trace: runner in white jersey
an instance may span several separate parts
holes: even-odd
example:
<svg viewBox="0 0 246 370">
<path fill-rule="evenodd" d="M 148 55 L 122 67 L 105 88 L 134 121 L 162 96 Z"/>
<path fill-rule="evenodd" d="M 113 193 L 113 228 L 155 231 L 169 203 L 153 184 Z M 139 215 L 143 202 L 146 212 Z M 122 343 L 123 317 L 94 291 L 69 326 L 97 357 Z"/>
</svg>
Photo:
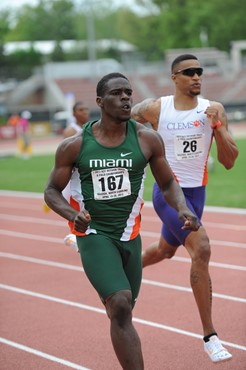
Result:
<svg viewBox="0 0 246 370">
<path fill-rule="evenodd" d="M 161 104 L 158 131 L 161 135 L 164 141 L 167 159 L 175 175 L 177 180 L 182 187 L 192 188 L 205 185 L 207 184 L 207 163 L 213 135 L 213 130 L 209 124 L 209 120 L 205 112 L 210 103 L 208 99 L 197 98 L 197 105 L 194 109 L 188 110 L 176 110 L 174 104 L 174 96 L 161 97 Z"/>
<path fill-rule="evenodd" d="M 203 70 L 195 56 L 188 54 L 178 56 L 173 62 L 171 70 L 175 89 L 174 96 L 162 97 L 158 99 L 147 99 L 132 108 L 132 117 L 142 123 L 150 123 L 154 129 L 158 131 L 163 139 L 165 146 L 166 157 L 177 181 L 181 186 L 185 196 L 187 205 L 201 221 L 205 200 L 205 190 L 208 176 L 207 169 L 209 151 L 214 137 L 216 143 L 218 161 L 227 169 L 232 168 L 238 155 L 238 149 L 228 130 L 226 115 L 222 104 L 199 98 Z M 211 250 L 208 237 L 205 229 L 202 225 L 197 233 L 183 230 L 176 211 L 172 211 L 161 195 L 158 185 L 154 183 L 153 196 L 153 205 L 162 222 L 162 228 L 160 240 L 152 244 L 143 252 L 142 259 L 143 267 L 156 263 L 166 258 L 172 258 L 180 245 L 184 245 L 191 258 L 190 281 L 202 323 L 204 338 L 204 349 L 214 363 L 230 359 L 232 355 L 222 345 L 213 324 L 211 312 L 212 300 L 212 288 L 209 273 L 209 263 Z"/>
<path fill-rule="evenodd" d="M 89 111 L 87 106 L 81 101 L 79 101 L 74 104 L 73 109 L 73 115 L 75 120 L 70 123 L 65 129 L 63 134 L 64 138 L 67 138 L 74 135 L 82 133 L 82 126 L 88 121 Z M 74 169 L 70 181 L 62 193 L 64 197 L 75 209 L 80 210 L 81 189 L 80 181 L 78 171 L 75 167 Z M 76 240 L 76 235 L 80 235 L 74 230 L 74 226 L 72 222 L 68 222 L 69 227 L 71 232 L 64 238 L 65 245 L 73 247 L 78 252 L 78 248 Z"/>
</svg>

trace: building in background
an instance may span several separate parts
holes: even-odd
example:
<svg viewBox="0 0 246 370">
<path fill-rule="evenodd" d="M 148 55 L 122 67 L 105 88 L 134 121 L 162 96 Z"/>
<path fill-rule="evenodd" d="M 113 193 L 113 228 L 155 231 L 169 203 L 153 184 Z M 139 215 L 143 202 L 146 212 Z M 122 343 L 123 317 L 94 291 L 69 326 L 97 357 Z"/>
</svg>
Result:
<svg viewBox="0 0 246 370">
<path fill-rule="evenodd" d="M 5 89 L 0 85 L 0 105 L 5 112 L 7 117 L 16 113 L 20 114 L 24 110 L 30 111 L 32 115 L 31 122 L 31 132 L 35 135 L 43 135 L 51 132 L 60 133 L 65 127 L 71 113 L 72 102 L 82 100 L 86 102 L 91 112 L 90 119 L 97 119 L 99 115 L 95 94 L 97 81 L 104 75 L 111 72 L 120 72 L 127 75 L 133 87 L 133 98 L 134 104 L 148 97 L 157 97 L 163 95 L 169 95 L 173 93 L 173 87 L 170 77 L 170 61 L 180 54 L 187 53 L 196 54 L 204 68 L 204 77 L 202 93 L 211 100 L 219 101 L 224 105 L 230 120 L 235 121 L 246 120 L 246 67 L 244 63 L 242 51 L 246 48 L 246 42 L 232 43 L 232 52 L 231 56 L 226 53 L 213 48 L 189 49 L 173 49 L 166 52 L 164 61 L 157 63 L 146 63 L 131 58 L 125 63 L 120 63 L 113 59 L 99 59 L 93 62 L 85 61 L 48 63 L 34 71 L 32 76 L 26 80 L 18 83 L 13 82 Z"/>
</svg>

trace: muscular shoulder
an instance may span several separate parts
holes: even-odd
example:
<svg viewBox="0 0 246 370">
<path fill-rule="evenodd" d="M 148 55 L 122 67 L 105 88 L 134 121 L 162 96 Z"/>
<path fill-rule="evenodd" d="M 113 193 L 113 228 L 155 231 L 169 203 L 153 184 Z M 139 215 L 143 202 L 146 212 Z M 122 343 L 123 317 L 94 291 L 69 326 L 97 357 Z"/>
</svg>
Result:
<svg viewBox="0 0 246 370">
<path fill-rule="evenodd" d="M 215 108 L 219 110 L 218 111 L 222 113 L 223 111 L 224 113 L 224 107 L 220 102 L 214 101 L 210 101 L 210 106 Z"/>
<path fill-rule="evenodd" d="M 64 139 L 59 145 L 56 152 L 56 159 L 65 163 L 74 163 L 79 153 L 82 142 L 82 136 L 83 135 L 79 134 Z"/>
<path fill-rule="evenodd" d="M 147 99 L 146 99 L 140 103 L 135 105 L 132 110 L 132 117 L 137 121 L 141 123 L 150 122 L 153 128 L 157 129 L 159 118 L 161 102 L 160 98 L 156 99 L 151 98 Z"/>
</svg>

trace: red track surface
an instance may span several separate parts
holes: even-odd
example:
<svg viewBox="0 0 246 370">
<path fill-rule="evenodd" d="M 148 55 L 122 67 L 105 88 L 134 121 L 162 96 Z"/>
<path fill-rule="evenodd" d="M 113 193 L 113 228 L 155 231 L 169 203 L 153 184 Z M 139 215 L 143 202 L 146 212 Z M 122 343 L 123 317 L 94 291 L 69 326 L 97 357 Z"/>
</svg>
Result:
<svg viewBox="0 0 246 370">
<path fill-rule="evenodd" d="M 75 251 L 63 245 L 63 238 L 68 231 L 66 221 L 51 211 L 46 214 L 42 211 L 42 198 L 33 196 L 13 195 L 0 193 L 0 265 L 0 302 L 1 306 L 0 327 L 0 370 L 61 369 L 69 367 L 74 369 L 113 370 L 120 369 L 111 344 L 109 333 L 109 322 L 99 298 L 87 280 L 81 266 L 80 257 Z M 181 246 L 176 258 L 148 267 L 143 272 L 143 281 L 139 298 L 134 311 L 135 325 L 142 342 L 146 370 L 184 370 L 197 369 L 202 370 L 213 369 L 214 365 L 203 351 L 202 332 L 201 325 L 194 299 L 190 290 L 189 279 L 190 260 L 185 249 Z M 215 369 L 246 370 L 245 284 L 246 260 L 245 254 L 246 244 L 246 210 L 240 214 L 235 214 L 206 211 L 203 219 L 211 240 L 212 248 L 210 271 L 213 283 L 213 320 L 220 337 L 233 355 L 233 360 L 217 365 Z M 159 237 L 160 223 L 152 208 L 145 205 L 143 212 L 142 232 L 143 248 Z"/>
</svg>

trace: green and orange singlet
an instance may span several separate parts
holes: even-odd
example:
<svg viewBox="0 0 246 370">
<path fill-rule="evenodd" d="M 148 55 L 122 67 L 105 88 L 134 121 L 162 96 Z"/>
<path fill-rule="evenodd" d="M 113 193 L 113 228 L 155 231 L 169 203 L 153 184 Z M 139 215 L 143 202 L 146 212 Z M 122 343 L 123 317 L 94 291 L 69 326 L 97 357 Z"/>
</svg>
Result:
<svg viewBox="0 0 246 370">
<path fill-rule="evenodd" d="M 139 234 L 141 217 L 140 213 L 143 203 L 144 180 L 146 171 L 147 161 L 142 152 L 138 140 L 135 121 L 129 120 L 126 125 L 126 137 L 121 145 L 113 147 L 104 147 L 96 140 L 92 132 L 92 126 L 94 122 L 88 122 L 83 128 L 83 139 L 79 155 L 78 156 L 76 162 L 80 176 L 81 186 L 81 194 L 82 198 L 80 202 L 83 208 L 89 212 L 91 217 L 91 223 L 85 234 L 99 234 L 106 235 L 114 239 L 124 241 L 132 240 Z"/>
</svg>

